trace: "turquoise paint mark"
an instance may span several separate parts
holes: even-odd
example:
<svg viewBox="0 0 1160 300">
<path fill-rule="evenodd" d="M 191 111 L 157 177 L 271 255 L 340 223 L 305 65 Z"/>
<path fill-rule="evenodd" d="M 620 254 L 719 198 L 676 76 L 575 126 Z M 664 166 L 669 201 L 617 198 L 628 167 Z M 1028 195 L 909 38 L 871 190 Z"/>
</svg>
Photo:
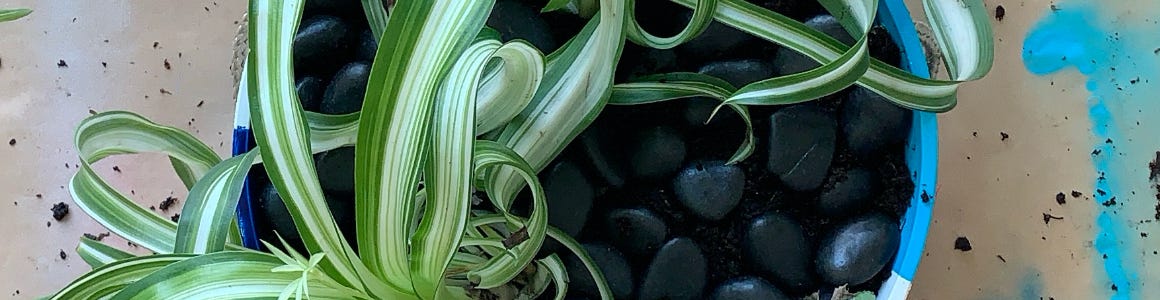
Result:
<svg viewBox="0 0 1160 300">
<path fill-rule="evenodd" d="M 1042 293 L 1043 291 L 1043 282 L 1039 272 L 1034 269 L 1030 269 L 1023 277 L 1020 281 L 1020 297 L 1017 299 L 1028 300 L 1039 300 L 1044 298 Z M 992 299 L 1002 299 L 1002 297 L 989 298 Z"/>
<path fill-rule="evenodd" d="M 1035 75 L 1046 75 L 1073 68 L 1088 78 L 1085 87 L 1091 95 L 1088 101 L 1093 146 L 1092 163 L 1097 173 L 1093 185 L 1096 191 L 1093 198 L 1097 204 L 1110 203 L 1116 198 L 1115 205 L 1099 206 L 1094 247 L 1102 258 L 1098 259 L 1109 283 L 1104 288 L 1117 300 L 1135 299 L 1133 291 L 1140 281 L 1135 266 L 1141 265 L 1142 258 L 1130 255 L 1133 247 L 1130 223 L 1121 213 L 1128 214 L 1133 212 L 1121 209 L 1127 204 L 1131 204 L 1133 188 L 1128 182 L 1136 182 L 1144 162 L 1125 159 L 1141 152 L 1155 149 L 1156 124 L 1140 124 L 1139 120 L 1149 120 L 1160 108 L 1160 102 L 1148 95 L 1156 90 L 1150 79 L 1160 80 L 1156 75 L 1160 61 L 1151 50 L 1160 44 L 1160 37 L 1154 33 L 1160 28 L 1127 28 L 1101 15 L 1103 6 L 1095 1 L 1080 0 L 1055 4 L 1058 10 L 1050 10 L 1028 34 L 1024 40 L 1022 56 L 1026 69 Z M 1148 201 L 1145 196 L 1137 201 Z M 1143 15 L 1156 15 L 1139 12 Z"/>
</svg>

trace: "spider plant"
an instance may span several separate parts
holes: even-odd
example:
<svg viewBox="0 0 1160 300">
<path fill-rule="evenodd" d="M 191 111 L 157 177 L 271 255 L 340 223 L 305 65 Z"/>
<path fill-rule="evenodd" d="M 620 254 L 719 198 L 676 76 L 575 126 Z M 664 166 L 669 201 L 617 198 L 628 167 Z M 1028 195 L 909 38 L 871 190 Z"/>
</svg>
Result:
<svg viewBox="0 0 1160 300">
<path fill-rule="evenodd" d="M 339 116 L 303 112 L 294 90 L 291 42 L 302 14 L 303 0 L 250 0 L 248 19 L 249 50 L 238 101 L 248 101 L 257 149 L 224 160 L 190 134 L 128 112 L 104 112 L 83 120 L 74 137 L 82 165 L 68 186 L 77 205 L 112 231 L 156 254 L 138 256 L 83 238 L 76 251 L 94 268 L 53 295 L 52 299 L 212 299 L 309 297 L 323 299 L 464 299 L 480 296 L 484 289 L 513 289 L 512 298 L 534 299 L 554 283 L 557 300 L 567 292 L 568 279 L 558 255 L 535 259 L 543 240 L 551 237 L 579 256 L 597 281 L 603 298 L 612 299 L 601 273 L 573 239 L 547 225 L 546 200 L 536 175 L 609 104 L 629 105 L 700 96 L 722 100 L 721 107 L 736 110 L 750 128 L 746 105 L 781 105 L 811 100 L 857 84 L 878 92 L 900 106 L 941 112 L 953 108 L 958 83 L 982 77 L 990 67 L 992 56 L 989 26 L 980 0 L 924 1 L 952 75 L 950 82 L 919 78 L 868 57 L 867 34 L 877 9 L 877 0 L 819 0 L 859 41 L 850 47 L 788 18 L 741 0 L 670 0 L 696 10 L 690 24 L 674 37 L 657 37 L 641 29 L 634 17 L 634 0 L 551 0 L 544 10 L 569 9 L 592 14 L 587 26 L 557 51 L 546 55 L 523 41 L 500 42 L 497 34 L 483 26 L 495 0 L 403 0 L 384 10 L 381 0 L 362 0 L 368 20 L 380 40 L 361 113 Z M 714 19 L 797 51 L 824 64 L 812 71 L 764 80 L 738 89 L 714 77 L 688 73 L 660 74 L 614 85 L 613 76 L 625 40 L 655 48 L 671 48 L 695 37 Z M 146 152 L 165 153 L 190 192 L 177 223 L 134 204 L 92 170 L 91 164 L 109 156 Z M 268 252 L 241 248 L 234 213 L 248 170 L 261 163 L 289 210 L 308 253 L 300 253 L 280 242 L 264 241 Z M 310 154 L 349 145 L 356 146 L 356 249 L 346 243 L 324 200 Z M 530 188 L 533 201 L 528 217 L 510 213 L 517 191 Z M 493 210 L 472 210 L 472 198 L 475 191 L 485 192 Z M 741 161 L 753 151 L 752 132 L 731 159 Z"/>
</svg>

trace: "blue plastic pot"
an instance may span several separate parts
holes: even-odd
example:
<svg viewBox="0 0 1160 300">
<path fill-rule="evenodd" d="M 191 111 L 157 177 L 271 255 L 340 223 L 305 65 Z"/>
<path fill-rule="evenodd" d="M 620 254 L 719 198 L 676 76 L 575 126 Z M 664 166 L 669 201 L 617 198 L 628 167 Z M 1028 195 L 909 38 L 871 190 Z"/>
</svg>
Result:
<svg viewBox="0 0 1160 300">
<path fill-rule="evenodd" d="M 935 114 L 926 112 L 915 112 L 906 150 L 906 161 L 911 172 L 915 188 L 909 207 L 902 220 L 901 244 L 894 261 L 891 275 L 879 290 L 877 299 L 896 300 L 906 299 L 923 251 L 931 217 L 936 185 L 938 150 L 937 121 Z M 880 0 L 878 20 L 890 33 L 892 38 L 901 49 L 902 67 L 921 77 L 929 77 L 924 52 L 908 10 L 902 0 Z M 238 97 L 243 101 L 237 101 L 233 148 L 234 156 L 243 153 L 254 147 L 250 143 L 250 119 L 248 103 L 243 92 Z M 254 225 L 250 187 L 248 182 L 244 189 L 238 209 L 239 223 L 244 246 L 255 249 L 260 247 Z"/>
</svg>

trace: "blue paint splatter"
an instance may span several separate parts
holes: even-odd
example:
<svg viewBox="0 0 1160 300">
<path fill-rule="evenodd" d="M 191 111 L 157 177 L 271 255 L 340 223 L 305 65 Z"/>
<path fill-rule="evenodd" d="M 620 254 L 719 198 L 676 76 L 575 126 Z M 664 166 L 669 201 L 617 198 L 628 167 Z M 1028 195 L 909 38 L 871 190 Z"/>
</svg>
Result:
<svg viewBox="0 0 1160 300">
<path fill-rule="evenodd" d="M 1020 295 L 1019 299 L 1024 300 L 1038 300 L 1043 299 L 1042 289 L 1043 291 L 1043 282 L 1039 272 L 1034 269 L 1030 269 L 1023 277 L 1020 281 Z M 1002 299 L 997 297 L 989 299 Z"/>
<path fill-rule="evenodd" d="M 1132 299 L 1134 283 L 1139 283 L 1138 273 L 1132 268 L 1141 264 L 1124 255 L 1124 249 L 1131 249 L 1130 236 L 1123 233 L 1129 223 L 1117 214 L 1126 200 L 1131 187 L 1125 184 L 1139 167 L 1121 158 L 1128 150 L 1111 141 L 1123 141 L 1126 135 L 1129 141 L 1133 135 L 1124 133 L 1124 129 L 1139 129 L 1139 123 L 1134 127 L 1127 122 L 1145 115 L 1143 111 L 1155 111 L 1156 101 L 1145 96 L 1148 87 L 1129 78 L 1156 75 L 1155 57 L 1139 55 L 1139 43 L 1154 43 L 1155 30 L 1142 30 L 1123 40 L 1119 31 L 1105 30 L 1100 25 L 1107 22 L 1099 18 L 1100 5 L 1086 2 L 1056 3 L 1059 10 L 1051 10 L 1033 29 L 1024 40 L 1022 57 L 1027 70 L 1038 75 L 1047 75 L 1072 67 L 1087 77 L 1086 88 L 1091 94 L 1088 103 L 1094 149 L 1092 159 L 1096 173 L 1094 201 L 1103 204 L 1096 219 L 1097 231 L 1094 246 L 1101 256 L 1102 267 L 1110 283 L 1111 299 Z M 1134 96 L 1136 89 L 1142 90 L 1141 97 Z M 1142 137 L 1155 136 L 1144 133 Z"/>
</svg>

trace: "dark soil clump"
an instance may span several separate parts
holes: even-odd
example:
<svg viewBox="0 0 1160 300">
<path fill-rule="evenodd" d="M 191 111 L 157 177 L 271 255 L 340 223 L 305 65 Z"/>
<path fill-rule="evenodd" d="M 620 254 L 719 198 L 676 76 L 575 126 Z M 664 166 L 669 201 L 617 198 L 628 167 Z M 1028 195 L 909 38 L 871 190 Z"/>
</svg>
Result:
<svg viewBox="0 0 1160 300">
<path fill-rule="evenodd" d="M 158 206 L 162 211 L 167 211 L 170 207 L 176 203 L 177 199 L 173 197 L 168 197 L 162 201 Z"/>
<path fill-rule="evenodd" d="M 954 243 L 954 249 L 965 252 L 971 251 L 973 248 L 968 238 L 964 237 L 957 237 Z"/>
<path fill-rule="evenodd" d="M 53 218 L 58 221 L 60 221 L 69 215 L 69 204 L 62 202 L 53 205 L 51 209 Z"/>
</svg>

